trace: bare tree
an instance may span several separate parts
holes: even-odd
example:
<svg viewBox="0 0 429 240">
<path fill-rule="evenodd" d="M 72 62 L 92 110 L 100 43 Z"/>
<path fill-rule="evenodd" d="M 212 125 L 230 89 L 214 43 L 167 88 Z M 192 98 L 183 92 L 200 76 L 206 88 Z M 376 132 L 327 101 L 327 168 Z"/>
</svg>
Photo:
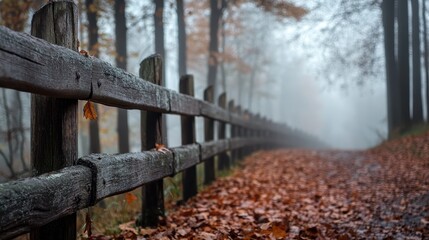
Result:
<svg viewBox="0 0 429 240">
<path fill-rule="evenodd" d="M 87 15 L 88 23 L 88 39 L 89 53 L 97 58 L 99 55 L 99 48 L 98 37 L 99 39 L 98 30 L 97 19 L 98 19 L 97 15 L 98 7 L 98 0 L 85 0 L 86 11 Z M 94 120 L 91 120 L 89 124 L 90 149 L 90 153 L 97 153 L 101 152 L 99 129 L 98 119 Z M 97 111 L 97 105 L 95 105 L 96 109 Z"/>
<path fill-rule="evenodd" d="M 420 37 L 419 8 L 419 0 L 411 0 L 412 12 L 412 67 L 413 85 L 412 104 L 413 108 L 413 112 L 412 117 L 414 125 L 415 124 L 423 122 L 423 117 L 422 96 L 421 91 L 422 87 L 421 80 L 421 60 Z"/>
<path fill-rule="evenodd" d="M 116 51 L 116 65 L 120 68 L 127 70 L 127 30 L 126 21 L 125 4 L 125 0 L 115 0 L 114 5 L 115 29 L 115 35 L 116 39 L 115 43 Z M 128 114 L 126 109 L 118 108 L 117 122 L 118 142 L 118 147 L 119 153 L 126 153 L 130 151 L 129 146 Z"/>
</svg>

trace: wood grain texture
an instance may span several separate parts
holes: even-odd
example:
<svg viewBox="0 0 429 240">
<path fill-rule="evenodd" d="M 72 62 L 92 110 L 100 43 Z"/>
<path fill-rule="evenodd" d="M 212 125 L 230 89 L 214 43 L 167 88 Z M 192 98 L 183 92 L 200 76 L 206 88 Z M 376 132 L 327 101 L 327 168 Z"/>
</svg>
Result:
<svg viewBox="0 0 429 240">
<path fill-rule="evenodd" d="M 111 155 L 107 154 L 93 154 L 80 158 L 78 162 L 80 164 L 91 168 L 94 175 L 95 185 L 95 200 L 98 201 L 106 197 L 124 192 L 129 191 L 147 183 L 169 176 L 173 173 L 173 154 L 169 152 L 165 152 L 165 153 L 153 150 L 144 152 L 120 154 Z"/>
<path fill-rule="evenodd" d="M 163 180 L 159 179 L 148 183 L 142 188 L 142 206 L 141 225 L 153 227 L 158 225 L 160 218 L 163 218 L 165 214 L 164 205 L 163 184 Z M 142 146 L 143 151 L 156 147 L 157 144 L 163 145 L 167 143 L 163 133 L 164 127 L 162 114 L 154 112 L 142 112 L 141 116 L 142 126 L 145 125 L 141 130 Z M 143 60 L 140 65 L 140 78 L 159 86 L 162 86 L 163 82 L 162 77 L 163 69 L 162 59 L 160 55 L 154 54 Z M 171 174 L 173 173 L 173 167 L 171 164 Z"/>
<path fill-rule="evenodd" d="M 35 176 L 36 175 L 49 172 L 69 166 L 75 165 L 77 160 L 77 109 L 78 103 L 76 99 L 65 99 L 33 94 L 31 97 L 31 159 Z M 34 14 L 32 19 L 31 34 L 36 37 L 43 39 L 51 43 L 69 48 L 74 51 L 78 50 L 77 40 L 78 38 L 78 17 L 77 6 L 72 2 L 61 1 L 59 2 L 50 2 L 44 6 Z M 76 239 L 76 213 L 72 212 L 70 214 L 40 227 L 32 229 L 29 237 L 33 240 L 37 240 L 41 239 L 50 240 L 61 239 L 68 240 L 72 240 Z M 61 68 L 56 70 L 61 72 Z M 61 84 L 60 81 L 55 84 Z"/>
<path fill-rule="evenodd" d="M 197 99 L 193 97 L 183 94 L 178 93 L 174 91 L 170 91 L 170 112 L 173 113 L 189 116 L 199 116 L 200 114 L 200 101 Z"/>
<path fill-rule="evenodd" d="M 36 93 L 56 97 L 81 99 L 88 98 L 90 94 L 91 76 L 92 62 L 87 58 L 81 56 L 73 50 L 55 45 L 23 33 L 18 33 L 0 25 L 0 87 L 10 88 L 22 91 Z"/>
<path fill-rule="evenodd" d="M 53 97 L 80 99 L 87 99 L 92 95 L 93 101 L 107 105 L 125 108 L 142 109 L 161 112 L 169 112 L 169 97 L 170 91 L 162 87 L 143 81 L 137 77 L 96 58 L 83 56 L 69 49 L 51 44 L 22 33 L 15 32 L 4 27 L 0 27 L 0 87 L 11 88 L 22 91 L 41 94 Z"/>
<path fill-rule="evenodd" d="M 223 121 L 224 122 L 228 122 L 230 121 L 230 117 L 229 112 L 216 105 L 215 106 L 212 102 L 208 102 L 207 100 L 205 101 L 200 101 L 200 106 L 201 116 L 202 116 L 215 120 Z"/>
<path fill-rule="evenodd" d="M 132 109 L 139 109 L 160 112 L 167 112 L 170 110 L 169 95 L 169 90 L 166 89 L 150 82 L 135 76 L 119 68 L 116 68 L 109 64 L 98 59 L 94 59 L 93 64 L 92 84 L 93 88 L 93 94 L 91 99 L 95 102 L 117 107 Z"/>
<path fill-rule="evenodd" d="M 5 183 L 0 185 L 0 239 L 8 239 L 30 231 L 33 227 L 39 227 L 59 218 L 72 214 L 81 209 L 89 206 L 90 201 L 91 181 L 91 172 L 89 168 L 82 166 L 71 166 L 63 169 L 59 171 L 41 175 L 39 176 Z"/>
<path fill-rule="evenodd" d="M 223 139 L 221 140 L 217 140 L 201 143 L 201 160 L 203 161 L 224 152 L 229 149 L 229 140 Z"/>
<path fill-rule="evenodd" d="M 129 109 L 139 109 L 165 113 L 169 112 L 178 114 L 208 117 L 218 121 L 231 122 L 236 125 L 260 128 L 263 123 L 256 124 L 251 121 L 245 121 L 242 117 L 235 115 L 231 117 L 229 112 L 211 103 L 191 98 L 148 82 L 98 59 L 93 57 L 85 57 L 69 49 L 51 44 L 23 33 L 18 33 L 0 26 L 0 87 L 16 89 L 22 91 L 41 94 L 46 96 L 77 99 L 87 99 L 91 96 L 93 101 L 102 104 Z"/>
<path fill-rule="evenodd" d="M 191 167 L 194 166 L 200 162 L 200 145 L 198 144 L 188 144 L 190 145 L 185 145 L 180 147 L 172 148 L 171 151 L 173 152 L 174 158 L 174 174 L 175 174 Z"/>
</svg>

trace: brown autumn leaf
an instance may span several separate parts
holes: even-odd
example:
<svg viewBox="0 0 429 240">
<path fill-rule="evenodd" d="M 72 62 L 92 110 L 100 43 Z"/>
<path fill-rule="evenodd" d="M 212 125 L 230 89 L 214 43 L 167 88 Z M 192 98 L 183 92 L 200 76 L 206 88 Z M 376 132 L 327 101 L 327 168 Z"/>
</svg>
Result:
<svg viewBox="0 0 429 240">
<path fill-rule="evenodd" d="M 79 51 L 80 55 L 87 57 L 89 57 L 89 53 L 85 50 L 81 50 Z"/>
<path fill-rule="evenodd" d="M 91 120 L 96 120 L 97 118 L 97 114 L 94 105 L 91 101 L 87 101 L 87 103 L 85 104 L 83 109 L 84 115 L 85 118 Z"/>
<path fill-rule="evenodd" d="M 157 151 L 165 153 L 169 152 L 171 151 L 167 148 L 166 148 L 164 144 L 161 144 L 155 143 L 155 147 L 156 151 Z"/>
<path fill-rule="evenodd" d="M 130 204 L 136 200 L 137 200 L 136 194 L 135 196 L 133 193 L 128 192 L 125 194 L 125 198 L 128 204 Z"/>
<path fill-rule="evenodd" d="M 276 225 L 275 225 L 273 226 L 272 227 L 272 233 L 275 238 L 282 238 L 282 239 L 286 237 L 287 235 L 287 234 L 284 229 Z"/>
<path fill-rule="evenodd" d="M 422 239 L 429 234 L 429 208 L 427 204 L 429 188 L 429 132 L 423 136 L 404 138 L 384 143 L 380 146 L 366 151 L 345 151 L 289 149 L 270 151 L 260 151 L 246 158 L 241 169 L 236 169 L 232 175 L 217 180 L 180 206 L 174 205 L 167 216 L 165 225 L 160 225 L 149 232 L 138 232 L 146 239 L 320 239 Z M 161 144 L 157 144 L 159 150 L 166 147 Z M 130 231 L 124 231 L 121 236 L 126 236 Z M 413 216 L 408 219 L 400 216 Z"/>
</svg>

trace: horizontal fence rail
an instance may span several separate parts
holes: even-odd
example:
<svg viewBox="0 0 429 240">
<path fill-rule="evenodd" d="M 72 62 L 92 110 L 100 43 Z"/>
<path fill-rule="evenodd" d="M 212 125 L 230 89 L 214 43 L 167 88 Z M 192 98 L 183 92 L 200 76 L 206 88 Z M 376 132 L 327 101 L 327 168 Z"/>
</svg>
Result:
<svg viewBox="0 0 429 240">
<path fill-rule="evenodd" d="M 52 97 L 46 100 L 61 106 L 66 102 L 70 108 L 77 108 L 77 99 L 89 100 L 102 104 L 121 108 L 142 110 L 142 114 L 150 124 L 142 128 L 142 143 L 146 145 L 142 152 L 117 154 L 91 154 L 77 159 L 77 149 L 70 146 L 78 142 L 68 143 L 65 135 L 77 132 L 75 109 L 68 115 L 63 112 L 50 109 L 53 115 L 58 114 L 59 123 L 66 114 L 71 123 L 65 127 L 69 132 L 53 133 L 63 145 L 61 150 L 53 155 L 37 142 L 32 150 L 44 149 L 41 155 L 32 156 L 32 161 L 43 161 L 43 156 L 53 157 L 52 161 L 67 162 L 59 167 L 47 169 L 46 174 L 0 184 L 0 239 L 7 239 L 29 232 L 36 232 L 34 239 L 45 239 L 38 230 L 53 222 L 68 218 L 69 223 L 75 221 L 73 214 L 81 209 L 92 206 L 104 198 L 132 190 L 145 184 L 146 192 L 155 189 L 155 195 L 162 197 L 162 179 L 183 172 L 184 200 L 196 195 L 196 165 L 203 162 L 209 166 L 205 174 L 210 176 L 206 183 L 214 180 L 214 156 L 219 158 L 219 169 L 224 168 L 257 149 L 270 147 L 319 146 L 324 145 L 309 135 L 250 113 L 230 101 L 227 108 L 226 93 L 221 94 L 217 102 L 213 95 L 213 89 L 209 87 L 205 92 L 205 101 L 193 97 L 193 75 L 183 75 L 180 84 L 181 94 L 158 85 L 163 80 L 159 73 L 162 68 L 162 60 L 156 55 L 142 61 L 140 76 L 151 78 L 151 82 L 126 72 L 96 58 L 81 55 L 69 48 L 59 46 L 24 33 L 18 33 L 4 27 L 0 27 L 0 87 L 31 93 L 43 110 L 44 97 Z M 152 143 L 162 143 L 162 113 L 181 115 L 183 146 L 158 150 L 154 149 L 150 150 Z M 71 19 L 76 17 L 76 7 L 71 1 L 51 2 L 42 9 L 55 14 L 61 14 L 68 8 L 72 9 Z M 205 117 L 205 132 L 206 142 L 200 143 L 195 142 L 195 120 L 197 116 Z M 215 129 L 213 120 L 219 121 L 218 139 L 213 141 Z M 160 202 L 154 202 L 152 197 L 147 205 L 158 206 L 163 204 L 163 198 Z M 66 161 L 62 154 L 64 149 L 69 150 Z M 46 239 L 63 239 L 59 234 Z M 75 227 L 62 226 L 66 229 L 75 231 Z M 38 11 L 39 23 L 44 15 Z M 44 112 L 39 109 L 38 116 L 43 116 Z M 225 135 L 229 124 L 229 138 Z M 72 239 L 73 233 L 65 239 Z M 39 128 L 36 123 L 32 128 Z"/>
<path fill-rule="evenodd" d="M 52 97 L 88 100 L 111 106 L 129 109 L 136 109 L 166 113 L 206 117 L 244 127 L 254 129 L 262 128 L 268 130 L 278 131 L 286 126 L 254 118 L 250 115 L 238 115 L 230 112 L 214 104 L 188 96 L 141 79 L 94 57 L 86 57 L 70 49 L 52 44 L 24 33 L 15 32 L 5 27 L 0 26 L 0 87 L 11 88 L 21 91 L 39 94 Z"/>
<path fill-rule="evenodd" d="M 258 145 L 262 141 L 267 142 L 264 138 L 237 138 L 233 139 L 214 141 L 201 144 L 191 144 L 170 149 L 164 152 L 154 150 L 150 151 L 121 154 L 93 154 L 80 158 L 76 166 L 67 167 L 55 172 L 52 172 L 35 177 L 0 184 L 0 232 L 4 235 L 0 237 L 6 239 L 27 232 L 33 227 L 41 226 L 54 220 L 90 206 L 107 197 L 132 190 L 146 183 L 173 175 L 201 162 L 210 157 L 226 151 L 248 146 Z M 274 144 L 279 141 L 271 140 Z"/>
</svg>

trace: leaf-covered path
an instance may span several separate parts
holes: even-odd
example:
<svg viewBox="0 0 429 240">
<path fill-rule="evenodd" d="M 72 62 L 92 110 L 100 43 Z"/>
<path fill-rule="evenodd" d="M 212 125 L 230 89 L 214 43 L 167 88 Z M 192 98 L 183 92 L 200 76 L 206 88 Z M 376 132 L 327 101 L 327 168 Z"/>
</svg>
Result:
<svg viewBox="0 0 429 240">
<path fill-rule="evenodd" d="M 140 229 L 132 231 L 139 234 L 138 239 L 372 239 L 429 239 L 429 134 L 418 137 L 410 137 L 388 143 L 374 149 L 363 152 L 301 150 L 280 150 L 259 152 L 247 158 L 241 168 L 228 177 L 218 180 L 184 205 L 179 207 L 170 213 L 167 219 L 167 225 L 154 229 Z M 126 235 L 132 237 L 133 233 L 129 231 Z"/>
</svg>

